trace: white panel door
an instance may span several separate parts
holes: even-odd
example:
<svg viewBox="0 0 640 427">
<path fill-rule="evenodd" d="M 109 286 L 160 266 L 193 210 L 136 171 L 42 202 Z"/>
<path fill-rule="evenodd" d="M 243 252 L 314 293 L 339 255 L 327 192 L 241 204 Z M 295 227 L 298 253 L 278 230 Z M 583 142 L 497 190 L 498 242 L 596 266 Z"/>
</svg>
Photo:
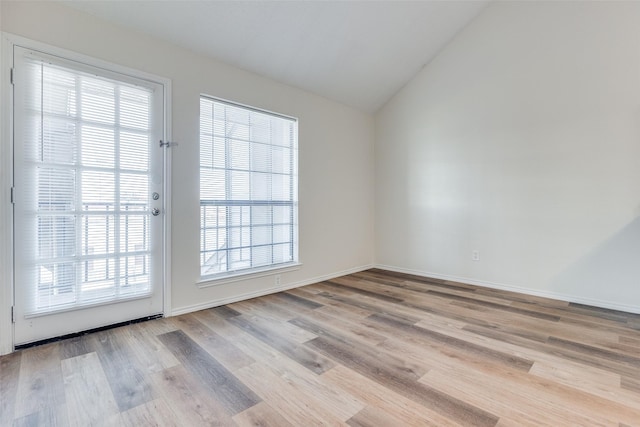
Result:
<svg viewBox="0 0 640 427">
<path fill-rule="evenodd" d="M 164 136 L 164 85 L 14 45 L 14 296 L 15 344 L 18 345 L 162 313 L 164 217 L 164 154 L 158 143 Z"/>
</svg>

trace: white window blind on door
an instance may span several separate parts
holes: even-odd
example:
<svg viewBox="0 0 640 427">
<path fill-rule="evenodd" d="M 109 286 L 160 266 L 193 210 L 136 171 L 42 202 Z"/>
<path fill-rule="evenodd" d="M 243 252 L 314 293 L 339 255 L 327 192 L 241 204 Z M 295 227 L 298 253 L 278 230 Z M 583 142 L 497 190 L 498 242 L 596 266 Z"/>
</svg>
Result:
<svg viewBox="0 0 640 427">
<path fill-rule="evenodd" d="M 202 278 L 210 278 L 231 273 L 250 272 L 259 269 L 272 268 L 297 261 L 297 120 L 210 98 L 202 97 L 200 101 L 200 181 L 201 237 L 200 260 Z"/>
<path fill-rule="evenodd" d="M 16 188 L 17 206 L 16 234 L 26 240 L 16 258 L 16 266 L 26 278 L 20 286 L 29 286 L 26 314 L 37 314 L 82 307 L 149 295 L 151 290 L 150 275 L 149 154 L 151 139 L 151 113 L 153 88 L 132 84 L 124 75 L 122 79 L 91 73 L 69 61 L 60 61 L 33 52 L 23 55 L 16 83 L 22 85 L 24 97 L 16 100 L 16 107 L 21 109 L 21 121 L 15 124 L 20 141 L 15 152 L 15 170 L 22 187 Z"/>
</svg>

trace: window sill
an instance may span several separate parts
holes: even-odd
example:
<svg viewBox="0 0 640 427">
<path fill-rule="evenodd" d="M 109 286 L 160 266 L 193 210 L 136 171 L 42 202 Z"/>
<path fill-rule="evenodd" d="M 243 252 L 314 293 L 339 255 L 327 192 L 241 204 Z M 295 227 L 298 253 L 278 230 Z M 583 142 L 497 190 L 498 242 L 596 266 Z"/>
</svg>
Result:
<svg viewBox="0 0 640 427">
<path fill-rule="evenodd" d="M 267 267 L 263 269 L 258 269 L 245 272 L 238 272 L 226 274 L 215 277 L 204 278 L 195 283 L 198 288 L 205 288 L 227 284 L 235 282 L 249 280 L 262 277 L 275 275 L 298 270 L 303 264 L 295 261 L 294 263 L 280 264 L 281 265 Z"/>
</svg>

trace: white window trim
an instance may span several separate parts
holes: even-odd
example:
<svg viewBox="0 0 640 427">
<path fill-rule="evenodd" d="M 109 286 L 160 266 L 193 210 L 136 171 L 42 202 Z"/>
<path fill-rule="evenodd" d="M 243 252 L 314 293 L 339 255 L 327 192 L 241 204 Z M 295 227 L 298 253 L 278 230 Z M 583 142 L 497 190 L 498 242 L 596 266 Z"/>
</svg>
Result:
<svg viewBox="0 0 640 427">
<path fill-rule="evenodd" d="M 8 203 L 0 203 L 0 297 L 0 301 L 5 303 L 0 305 L 0 355 L 14 351 L 14 339 L 11 312 L 14 300 L 13 291 L 13 205 L 9 202 L 13 183 L 13 89 L 10 79 L 10 72 L 13 65 L 13 49 L 16 45 L 50 55 L 58 56 L 82 63 L 142 79 L 147 79 L 164 85 L 164 104 L 165 138 L 171 141 L 171 96 L 172 88 L 170 79 L 65 49 L 53 46 L 9 33 L 1 32 L 2 55 L 0 75 L 2 88 L 0 101 L 2 108 L 0 143 L 0 199 Z M 171 316 L 171 156 L 171 149 L 167 149 L 165 165 L 165 237 L 163 295 L 163 316 Z"/>
<path fill-rule="evenodd" d="M 297 192 L 294 204 L 296 210 L 295 221 L 293 248 L 295 256 L 293 261 L 285 263 L 264 266 L 264 267 L 251 268 L 224 273 L 219 273 L 202 277 L 202 275 L 195 283 L 198 288 L 205 288 L 227 284 L 242 281 L 246 281 L 262 277 L 279 275 L 280 274 L 299 270 L 303 264 L 300 259 L 299 248 L 299 183 L 296 183 Z M 285 119 L 295 121 L 297 129 L 299 123 L 299 119 L 295 117 L 265 109 L 222 98 L 201 93 L 200 99 L 205 98 L 210 100 L 233 105 L 250 110 L 271 115 Z M 297 140 L 296 150 L 299 151 L 299 141 Z M 296 169 L 296 180 L 299 176 L 299 171 Z M 299 161 L 299 157 L 297 157 L 295 162 L 297 166 Z"/>
<path fill-rule="evenodd" d="M 221 275 L 220 277 L 212 278 L 211 277 L 205 278 L 196 282 L 196 286 L 201 289 L 210 287 L 219 286 L 231 283 L 250 280 L 263 277 L 272 276 L 299 270 L 303 264 L 299 262 L 291 262 L 267 267 L 248 270 L 243 270 Z"/>
<path fill-rule="evenodd" d="M 2 88 L 0 101 L 2 114 L 1 120 L 0 149 L 0 273 L 0 332 L 0 355 L 7 354 L 13 351 L 14 347 L 13 329 L 11 315 L 11 311 L 13 303 L 13 264 L 12 260 L 13 236 L 12 232 L 13 216 L 13 207 L 10 202 L 13 171 L 13 148 L 12 139 L 13 129 L 11 107 L 13 103 L 13 92 L 10 80 L 10 70 L 13 62 L 12 58 L 13 44 L 9 39 L 7 34 L 2 33 L 2 57 L 0 61 L 2 67 L 0 74 Z"/>
</svg>

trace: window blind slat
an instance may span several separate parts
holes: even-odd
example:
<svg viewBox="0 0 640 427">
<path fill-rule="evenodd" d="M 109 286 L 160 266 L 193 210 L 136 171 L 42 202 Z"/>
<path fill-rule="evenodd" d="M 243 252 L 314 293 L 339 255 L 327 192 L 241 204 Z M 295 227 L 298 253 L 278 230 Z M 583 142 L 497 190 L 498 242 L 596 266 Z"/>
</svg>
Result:
<svg viewBox="0 0 640 427">
<path fill-rule="evenodd" d="M 97 75 L 33 57 L 25 56 L 21 83 L 24 87 L 22 134 L 26 135 L 22 158 L 17 159 L 23 183 L 21 213 L 24 217 L 16 234 L 33 242 L 31 253 L 20 254 L 22 267 L 29 271 L 25 277 L 33 278 L 28 292 L 26 314 L 38 314 L 150 294 L 149 173 L 149 150 L 151 138 L 152 89 Z"/>
<path fill-rule="evenodd" d="M 202 97 L 200 103 L 200 140 L 201 274 L 203 278 L 266 267 L 297 261 L 297 121 L 293 119 L 208 98 Z"/>
</svg>

